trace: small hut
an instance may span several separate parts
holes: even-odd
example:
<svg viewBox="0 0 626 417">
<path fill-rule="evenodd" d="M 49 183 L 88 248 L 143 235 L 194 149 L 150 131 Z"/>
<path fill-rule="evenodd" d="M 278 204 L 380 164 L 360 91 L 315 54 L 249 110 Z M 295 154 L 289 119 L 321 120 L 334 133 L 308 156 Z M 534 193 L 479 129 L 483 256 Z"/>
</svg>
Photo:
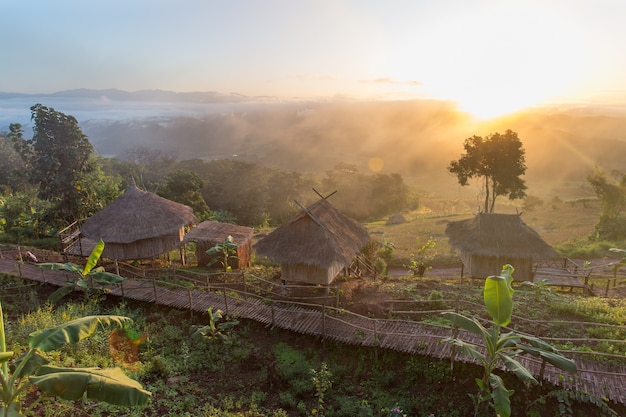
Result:
<svg viewBox="0 0 626 417">
<path fill-rule="evenodd" d="M 250 266 L 252 250 L 252 239 L 255 231 L 249 227 L 242 226 L 214 221 L 204 221 L 195 227 L 185 235 L 184 242 L 194 242 L 196 245 L 195 252 L 198 265 L 206 265 L 210 263 L 214 257 L 206 254 L 206 251 L 218 244 L 223 243 L 229 236 L 233 236 L 233 243 L 237 245 L 237 259 L 233 259 L 230 265 L 233 269 Z"/>
<path fill-rule="evenodd" d="M 536 260 L 557 258 L 559 254 L 541 238 L 538 233 L 524 223 L 519 214 L 507 214 L 481 213 L 473 218 L 449 223 L 445 229 L 452 248 L 459 250 L 465 270 L 469 271 L 471 277 L 484 278 L 491 275 L 499 275 L 504 264 L 511 264 L 515 269 L 514 276 L 516 280 L 533 281 L 533 266 Z"/>
<path fill-rule="evenodd" d="M 80 235 L 88 239 L 96 241 L 101 238 L 105 243 L 103 257 L 115 260 L 131 260 L 150 259 L 167 252 L 181 245 L 184 237 L 186 227 L 196 223 L 196 218 L 191 207 L 166 199 L 155 194 L 138 189 L 132 179 L 129 189 L 121 196 L 85 221 L 80 228 Z"/>
<path fill-rule="evenodd" d="M 280 264 L 283 280 L 328 285 L 334 280 L 337 275 L 350 266 L 358 253 L 370 240 L 367 230 L 359 223 L 343 214 L 324 198 L 318 201 L 302 211 L 292 219 L 263 238 L 254 247 L 256 252 L 269 258 Z"/>
</svg>

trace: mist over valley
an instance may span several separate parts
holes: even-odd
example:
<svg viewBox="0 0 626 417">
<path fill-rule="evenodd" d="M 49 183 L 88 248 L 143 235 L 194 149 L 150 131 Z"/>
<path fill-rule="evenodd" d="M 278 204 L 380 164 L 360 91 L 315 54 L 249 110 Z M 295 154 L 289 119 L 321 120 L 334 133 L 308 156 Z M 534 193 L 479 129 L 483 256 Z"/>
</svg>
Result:
<svg viewBox="0 0 626 417">
<path fill-rule="evenodd" d="M 13 95 L 0 92 L 0 131 L 7 131 L 10 123 L 22 123 L 27 137 L 31 134 L 30 106 L 39 103 L 75 117 L 99 154 L 123 158 L 130 148 L 145 147 L 166 151 L 180 159 L 235 159 L 289 171 L 323 173 L 341 163 L 351 165 L 361 172 L 399 173 L 408 184 L 423 190 L 452 196 L 477 194 L 477 187 L 460 187 L 455 177 L 446 171 L 447 165 L 463 153 L 463 140 L 474 135 L 485 135 L 510 129 L 517 132 L 526 150 L 528 194 L 569 198 L 594 195 L 585 184 L 587 174 L 597 166 L 607 172 L 623 171 L 623 157 L 626 153 L 626 113 L 589 108 L 581 109 L 541 108 L 486 122 L 478 121 L 461 112 L 451 102 L 422 100 L 406 101 L 294 100 L 288 101 L 267 97 L 247 97 L 214 93 L 176 93 L 161 91 L 125 92 L 118 90 L 73 90 L 49 95 Z"/>
</svg>

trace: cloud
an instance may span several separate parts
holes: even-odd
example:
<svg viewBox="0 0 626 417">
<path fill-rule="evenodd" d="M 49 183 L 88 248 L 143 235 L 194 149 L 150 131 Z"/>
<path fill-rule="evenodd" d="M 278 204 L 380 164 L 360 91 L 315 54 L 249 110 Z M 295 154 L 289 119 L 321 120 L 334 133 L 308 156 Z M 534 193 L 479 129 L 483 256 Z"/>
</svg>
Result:
<svg viewBox="0 0 626 417">
<path fill-rule="evenodd" d="M 401 85 L 411 87 L 419 87 L 424 84 L 419 81 L 414 80 L 410 81 L 399 81 L 392 78 L 386 77 L 382 77 L 380 78 L 375 78 L 371 80 L 360 80 L 359 82 L 362 84 L 372 84 Z"/>
</svg>

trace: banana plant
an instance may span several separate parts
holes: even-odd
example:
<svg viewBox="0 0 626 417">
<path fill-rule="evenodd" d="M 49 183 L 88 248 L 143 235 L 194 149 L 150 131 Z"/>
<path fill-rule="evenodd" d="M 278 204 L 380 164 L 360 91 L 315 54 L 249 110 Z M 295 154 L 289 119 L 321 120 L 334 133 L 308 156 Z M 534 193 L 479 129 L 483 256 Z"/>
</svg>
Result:
<svg viewBox="0 0 626 417">
<path fill-rule="evenodd" d="M 615 263 L 612 270 L 612 271 L 615 277 L 616 276 L 620 269 L 626 266 L 626 250 L 618 248 L 610 248 L 609 251 L 620 254 L 623 256 L 621 260 Z"/>
<path fill-rule="evenodd" d="M 84 267 L 70 262 L 66 263 L 43 263 L 37 264 L 38 267 L 48 270 L 63 270 L 72 272 L 75 279 L 69 279 L 66 284 L 58 289 L 49 296 L 48 301 L 54 303 L 70 293 L 77 287 L 84 289 L 86 296 L 91 291 L 95 289 L 106 291 L 106 286 L 118 284 L 126 279 L 113 273 L 106 272 L 103 267 L 95 267 L 103 252 L 105 244 L 101 238 L 92 251 Z"/>
<path fill-rule="evenodd" d="M 0 380 L 0 417 L 14 417 L 26 415 L 22 409 L 22 396 L 28 387 L 34 385 L 46 393 L 68 400 L 77 400 L 84 397 L 98 401 L 102 401 L 121 406 L 135 406 L 145 404 L 151 396 L 150 392 L 143 389 L 140 383 L 126 376 L 120 368 L 103 369 L 97 368 L 68 368 L 49 365 L 45 353 L 58 349 L 67 344 L 72 345 L 92 335 L 102 326 L 117 326 L 122 327 L 133 322 L 129 317 L 111 315 L 89 316 L 69 321 L 56 326 L 31 333 L 28 340 L 29 348 L 20 357 L 14 358 L 15 353 L 6 349 L 6 341 L 2 308 L 0 303 L 0 361 L 1 365 Z"/>
<path fill-rule="evenodd" d="M 232 320 L 218 323 L 224 316 L 222 310 L 218 309 L 214 311 L 213 307 L 209 307 L 207 311 L 209 318 L 209 324 L 204 326 L 196 325 L 192 326 L 192 337 L 202 337 L 207 339 L 211 339 L 217 337 L 221 338 L 224 341 L 228 340 L 229 338 L 224 332 L 238 325 L 240 321 Z"/>
<path fill-rule="evenodd" d="M 483 293 L 486 309 L 492 321 L 490 328 L 486 328 L 475 318 L 452 312 L 442 313 L 453 325 L 464 330 L 481 336 L 485 345 L 484 349 L 455 337 L 443 340 L 461 349 L 464 353 L 477 360 L 484 368 L 482 379 L 475 379 L 479 390 L 474 400 L 476 417 L 485 402 L 491 402 L 497 414 L 502 417 L 511 417 L 510 398 L 514 391 L 506 389 L 502 378 L 494 372 L 503 366 L 525 382 L 533 384 L 539 384 L 532 373 L 515 358 L 521 355 L 529 354 L 542 359 L 542 373 L 546 362 L 567 372 L 576 373 L 576 363 L 565 357 L 549 344 L 536 337 L 510 332 L 505 333 L 501 330 L 511 322 L 513 303 L 512 298 L 514 291 L 512 287 L 514 268 L 510 265 L 504 265 L 500 276 L 490 276 L 486 278 Z"/>
<path fill-rule="evenodd" d="M 233 269 L 229 264 L 229 260 L 238 260 L 237 254 L 237 250 L 239 245 L 235 243 L 233 237 L 229 234 L 222 243 L 219 243 L 207 250 L 205 253 L 210 256 L 215 256 L 215 258 L 211 260 L 207 266 L 210 268 L 216 263 L 220 263 L 224 269 L 224 272 L 229 272 Z"/>
</svg>

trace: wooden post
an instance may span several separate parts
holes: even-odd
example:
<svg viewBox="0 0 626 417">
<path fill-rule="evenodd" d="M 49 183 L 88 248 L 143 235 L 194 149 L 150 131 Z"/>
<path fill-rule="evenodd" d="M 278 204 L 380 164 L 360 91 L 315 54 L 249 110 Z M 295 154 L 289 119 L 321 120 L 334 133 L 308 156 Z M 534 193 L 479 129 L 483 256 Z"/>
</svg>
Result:
<svg viewBox="0 0 626 417">
<path fill-rule="evenodd" d="M 155 301 L 153 302 L 157 303 L 157 289 L 156 280 L 154 276 L 153 275 L 152 280 L 153 285 L 154 297 Z M 145 275 L 145 270 L 144 273 Z"/>
<path fill-rule="evenodd" d="M 228 303 L 226 291 L 226 287 L 224 284 L 223 289 L 223 294 L 225 306 L 226 313 L 227 317 L 229 314 Z"/>
<path fill-rule="evenodd" d="M 272 328 L 276 327 L 275 326 L 275 318 L 274 305 L 274 301 L 270 299 L 271 314 L 271 318 Z"/>
<path fill-rule="evenodd" d="M 539 376 L 540 380 L 543 380 L 544 376 L 545 367 L 546 363 L 546 360 L 544 359 L 542 359 L 542 363 L 541 364 Z"/>
<path fill-rule="evenodd" d="M 377 324 L 377 319 L 374 319 L 374 342 L 375 356 L 375 360 L 378 361 L 378 347 L 379 343 L 378 343 Z"/>
<path fill-rule="evenodd" d="M 323 349 L 327 348 L 326 347 L 325 343 L 326 339 L 326 307 L 327 306 L 323 305 L 322 314 L 322 339 Z"/>
<path fill-rule="evenodd" d="M 464 265 L 462 261 L 461 268 L 461 275 L 460 280 L 461 284 L 463 284 L 464 278 Z"/>
<path fill-rule="evenodd" d="M 189 307 L 189 309 L 193 311 L 193 305 L 192 292 L 191 288 L 188 288 Z"/>
</svg>

